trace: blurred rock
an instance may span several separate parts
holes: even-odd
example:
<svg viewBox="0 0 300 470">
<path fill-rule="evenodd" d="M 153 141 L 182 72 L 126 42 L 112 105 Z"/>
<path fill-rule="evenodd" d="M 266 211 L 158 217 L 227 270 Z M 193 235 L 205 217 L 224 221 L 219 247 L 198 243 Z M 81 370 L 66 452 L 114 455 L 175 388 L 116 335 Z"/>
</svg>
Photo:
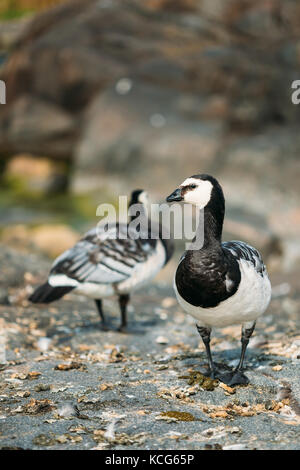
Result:
<svg viewBox="0 0 300 470">
<path fill-rule="evenodd" d="M 31 228 L 22 225 L 16 226 L 10 226 L 2 230 L 1 242 L 20 249 L 26 247 L 32 250 L 37 250 L 37 249 L 46 254 L 51 258 L 54 258 L 74 245 L 79 240 L 79 234 L 66 225 L 54 225 L 56 224 L 49 225 L 45 224 L 41 226 L 33 228 Z"/>
<path fill-rule="evenodd" d="M 0 287 L 0 304 L 3 305 L 10 305 L 9 297 L 8 294 L 8 290 L 5 288 Z"/>
<path fill-rule="evenodd" d="M 66 178 L 66 170 L 62 165 L 56 164 L 50 159 L 45 157 L 41 157 L 38 159 L 29 154 L 20 154 L 11 158 L 5 170 L 5 178 L 7 182 L 12 182 L 21 186 L 21 190 L 32 194 L 37 193 L 44 193 L 59 192 L 61 188 L 61 184 Z"/>
<path fill-rule="evenodd" d="M 1 21 L 0 24 L 0 50 L 7 50 L 12 48 L 18 41 L 20 36 L 30 20 L 27 18 L 17 19 L 19 20 Z"/>
<path fill-rule="evenodd" d="M 184 100 L 184 94 L 188 92 L 190 101 L 201 102 L 198 113 L 196 109 L 186 115 L 186 105 L 171 110 L 173 120 L 183 127 L 187 137 L 193 137 L 193 128 L 209 118 L 226 119 L 230 124 L 229 130 L 241 129 L 253 132 L 273 124 L 293 122 L 299 118 L 299 108 L 291 104 L 290 84 L 298 75 L 299 53 L 299 20 L 300 6 L 291 1 L 280 4 L 276 0 L 245 2 L 231 0 L 226 2 L 201 0 L 148 0 L 142 4 L 136 0 L 125 2 L 118 0 L 105 1 L 91 0 L 84 2 L 73 0 L 34 17 L 21 36 L 0 77 L 7 81 L 8 105 L 0 111 L 0 147 L 8 153 L 22 151 L 62 158 L 71 158 L 85 148 L 87 161 L 93 160 L 99 171 L 108 170 L 101 140 L 106 138 L 106 131 L 115 125 L 115 112 L 106 116 L 106 126 L 100 125 L 95 149 L 87 149 L 85 128 L 97 127 L 97 121 L 105 116 L 96 115 L 94 102 L 101 101 L 101 94 L 125 78 L 141 84 L 140 89 L 152 87 L 152 99 L 144 102 L 139 94 L 132 95 L 130 102 L 122 103 L 122 91 L 113 100 L 113 110 L 120 104 L 129 121 L 122 134 L 125 158 L 129 154 L 145 160 L 144 149 L 138 148 L 143 132 L 135 128 L 139 121 L 138 107 L 149 114 L 152 108 L 164 109 L 164 95 L 168 92 Z M 202 147 L 196 147 L 189 155 L 193 160 L 201 154 Z M 152 142 L 160 138 L 153 134 Z M 170 156 L 176 146 L 170 146 Z M 119 133 L 114 144 L 118 145 Z"/>
<path fill-rule="evenodd" d="M 51 346 L 52 340 L 51 338 L 43 337 L 42 337 L 38 339 L 37 343 L 37 347 L 41 352 L 45 352 L 49 350 L 50 346 Z"/>
<path fill-rule="evenodd" d="M 6 124 L 2 121 L 4 128 L 0 126 L 0 141 L 1 151 L 7 153 L 20 153 L 27 152 L 39 155 L 43 154 L 52 157 L 65 157 L 69 155 L 74 141 L 74 127 L 73 118 L 62 108 L 48 102 L 32 96 L 28 94 L 23 94 L 17 99 L 12 101 L 11 105 L 5 107 L 5 113 L 0 113 L 0 118 L 4 115 Z M 6 79 L 7 87 L 9 89 L 9 81 Z M 7 101 L 9 104 L 9 97 Z"/>
<path fill-rule="evenodd" d="M 24 285 L 24 281 L 30 271 L 32 276 L 36 276 L 40 275 L 41 271 L 49 269 L 49 260 L 39 254 L 39 255 L 31 253 L 27 254 L 20 251 L 17 251 L 13 248 L 9 247 L 1 242 L 0 245 L 0 262 L 1 266 L 0 275 L 0 283 L 2 291 L 2 294 L 5 298 L 8 291 L 6 288 L 11 288 Z"/>
<path fill-rule="evenodd" d="M 211 120 L 205 123 L 198 121 L 191 126 L 186 118 L 176 114 L 178 95 L 172 90 L 162 90 L 156 85 L 148 85 L 133 79 L 131 89 L 125 94 L 119 97 L 115 86 L 101 93 L 95 98 L 87 112 L 86 123 L 82 130 L 82 138 L 75 151 L 75 162 L 74 179 L 81 179 L 84 174 L 93 174 L 98 173 L 100 178 L 102 174 L 117 175 L 123 174 L 124 183 L 130 181 L 133 185 L 137 177 L 145 181 L 150 179 L 146 175 L 157 171 L 160 177 L 168 179 L 170 174 L 169 170 L 171 164 L 175 174 L 180 174 L 183 163 L 187 171 L 194 171 L 195 167 L 208 165 L 218 149 L 219 143 L 219 138 L 222 134 L 222 125 L 217 121 Z M 188 161 L 183 162 L 182 156 L 189 155 Z M 96 183 L 99 188 L 99 179 Z"/>
<path fill-rule="evenodd" d="M 72 170 L 71 188 L 77 191 L 96 189 L 105 192 L 128 193 L 128 188 L 136 185 L 151 189 L 154 199 L 163 199 L 186 175 L 203 172 L 213 174 L 221 181 L 225 193 L 228 211 L 239 209 L 239 217 L 233 217 L 228 233 L 236 238 L 242 237 L 262 249 L 272 261 L 273 267 L 288 269 L 299 261 L 295 243 L 298 224 L 300 167 L 299 162 L 300 140 L 298 129 L 300 110 L 291 100 L 291 83 L 299 78 L 300 24 L 300 4 L 294 1 L 260 0 L 247 1 L 235 0 L 149 0 L 142 2 L 135 0 L 73 0 L 35 16 L 24 29 L 0 74 L 7 85 L 7 105 L 0 107 L 0 159 L 7 161 L 10 156 L 23 153 L 71 162 Z M 264 221 L 260 227 L 250 215 L 255 213 Z M 58 180 L 58 188 L 65 189 L 69 180 Z"/>
<path fill-rule="evenodd" d="M 30 155 L 22 154 L 24 155 L 18 155 L 12 158 L 9 163 L 7 167 L 7 171 L 10 176 L 20 176 L 37 178 L 41 179 L 46 178 L 51 174 L 52 168 L 52 163 L 49 159 L 45 158 L 40 158 L 38 161 Z"/>
<path fill-rule="evenodd" d="M 31 233 L 31 239 L 34 244 L 40 249 L 47 254 L 52 258 L 54 258 L 59 255 L 64 251 L 68 249 L 74 245 L 79 239 L 79 234 L 72 229 L 68 226 L 64 225 L 43 225 L 43 226 L 33 229 Z"/>
<path fill-rule="evenodd" d="M 1 242 L 7 245 L 14 247 L 20 248 L 28 246 L 30 238 L 30 230 L 27 226 L 20 224 L 16 225 L 8 226 L 3 229 L 1 235 Z"/>
</svg>

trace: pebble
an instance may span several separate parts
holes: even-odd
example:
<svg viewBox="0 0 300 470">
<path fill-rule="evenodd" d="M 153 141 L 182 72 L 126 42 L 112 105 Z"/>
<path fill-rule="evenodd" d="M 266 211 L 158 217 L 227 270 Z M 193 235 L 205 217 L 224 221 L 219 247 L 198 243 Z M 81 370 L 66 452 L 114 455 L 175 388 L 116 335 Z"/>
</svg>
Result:
<svg viewBox="0 0 300 470">
<path fill-rule="evenodd" d="M 115 88 L 116 92 L 120 95 L 125 95 L 129 93 L 131 91 L 133 84 L 131 79 L 126 77 L 122 77 L 124 78 L 119 79 L 115 86 Z"/>
<path fill-rule="evenodd" d="M 38 384 L 35 388 L 34 390 L 37 392 L 48 391 L 50 390 L 50 385 L 46 384 Z"/>
<path fill-rule="evenodd" d="M 160 336 L 156 338 L 156 343 L 161 344 L 168 344 L 169 342 L 168 338 L 167 338 L 163 336 Z"/>
<path fill-rule="evenodd" d="M 244 444 L 233 444 L 231 445 L 223 446 L 222 449 L 225 450 L 247 450 L 247 446 Z"/>
<path fill-rule="evenodd" d="M 49 348 L 52 342 L 53 341 L 49 338 L 45 337 L 41 337 L 37 342 L 37 347 L 40 351 L 44 352 L 48 351 Z"/>
</svg>

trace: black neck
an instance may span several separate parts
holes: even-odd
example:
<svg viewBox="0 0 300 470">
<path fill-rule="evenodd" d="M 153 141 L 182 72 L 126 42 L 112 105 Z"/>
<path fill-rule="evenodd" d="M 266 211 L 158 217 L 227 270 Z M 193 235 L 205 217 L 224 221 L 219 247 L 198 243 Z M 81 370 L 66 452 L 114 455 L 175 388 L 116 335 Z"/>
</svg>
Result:
<svg viewBox="0 0 300 470">
<path fill-rule="evenodd" d="M 174 251 L 174 243 L 172 239 L 167 239 L 163 238 L 163 228 L 161 223 L 157 221 L 157 224 L 153 223 L 153 228 L 150 219 L 148 212 L 148 208 L 143 204 L 139 203 L 140 205 L 138 213 L 135 215 L 130 216 L 130 222 L 134 221 L 138 217 L 140 217 L 141 224 L 145 224 L 145 227 L 148 231 L 149 238 L 150 244 L 155 244 L 158 237 L 160 239 L 164 247 L 166 254 L 165 265 L 172 256 Z M 157 236 L 152 239 L 150 238 L 151 234 L 152 227 Z M 137 203 L 135 202 L 131 202 L 130 206 Z"/>
<path fill-rule="evenodd" d="M 224 218 L 224 204 L 219 204 L 209 203 L 204 209 L 204 215 L 201 211 L 199 218 L 199 223 L 197 229 L 196 237 L 194 238 L 193 243 L 196 241 L 196 244 L 193 249 L 199 250 L 208 248 L 212 246 L 216 247 L 221 245 L 223 224 Z"/>
<path fill-rule="evenodd" d="M 204 244 L 205 246 L 216 243 L 220 244 L 222 239 L 222 233 L 224 216 L 224 212 L 220 211 L 216 212 L 212 210 L 212 208 L 208 206 L 204 210 Z"/>
<path fill-rule="evenodd" d="M 131 222 L 137 218 L 138 217 L 140 217 L 141 220 L 148 220 L 148 211 L 144 204 L 140 203 L 131 203 L 130 206 L 132 206 L 136 204 L 139 204 L 139 207 L 137 213 L 129 217 L 129 221 Z"/>
</svg>

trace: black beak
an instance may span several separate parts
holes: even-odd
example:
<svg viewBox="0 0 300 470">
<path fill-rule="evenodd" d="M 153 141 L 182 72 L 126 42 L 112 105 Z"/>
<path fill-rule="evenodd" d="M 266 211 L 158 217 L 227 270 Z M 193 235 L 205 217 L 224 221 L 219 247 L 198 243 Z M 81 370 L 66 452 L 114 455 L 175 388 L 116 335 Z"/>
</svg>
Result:
<svg viewBox="0 0 300 470">
<path fill-rule="evenodd" d="M 174 192 L 167 197 L 166 200 L 168 202 L 183 201 L 182 192 L 181 188 L 177 188 Z"/>
</svg>

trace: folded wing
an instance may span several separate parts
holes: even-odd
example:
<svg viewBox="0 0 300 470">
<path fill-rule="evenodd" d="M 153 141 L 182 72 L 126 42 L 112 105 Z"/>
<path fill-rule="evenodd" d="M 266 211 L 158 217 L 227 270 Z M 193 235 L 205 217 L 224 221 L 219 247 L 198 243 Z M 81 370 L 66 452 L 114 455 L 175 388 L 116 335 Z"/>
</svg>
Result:
<svg viewBox="0 0 300 470">
<path fill-rule="evenodd" d="M 116 226 L 108 227 L 105 231 L 95 228 L 89 231 L 74 247 L 67 251 L 57 258 L 53 265 L 50 273 L 50 277 L 59 275 L 63 275 L 81 283 L 88 282 L 102 284 L 118 283 L 127 279 L 131 276 L 139 264 L 145 262 L 154 253 L 157 240 L 152 240 L 145 238 L 136 238 L 136 231 L 127 233 L 128 227 L 124 224 L 120 224 Z"/>
</svg>

